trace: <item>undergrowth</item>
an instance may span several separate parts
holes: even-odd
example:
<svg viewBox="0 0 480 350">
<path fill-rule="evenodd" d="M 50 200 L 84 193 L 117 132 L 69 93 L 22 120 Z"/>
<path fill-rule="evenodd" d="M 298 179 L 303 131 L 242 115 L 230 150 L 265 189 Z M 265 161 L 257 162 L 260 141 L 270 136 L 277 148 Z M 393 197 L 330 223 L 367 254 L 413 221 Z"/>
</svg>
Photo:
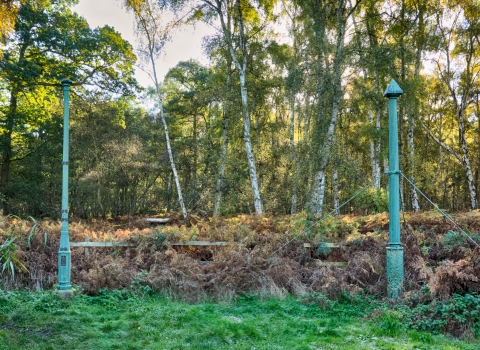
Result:
<svg viewBox="0 0 480 350">
<path fill-rule="evenodd" d="M 112 297 L 113 290 L 127 290 L 148 297 L 152 294 L 168 294 L 171 299 L 190 303 L 217 302 L 232 302 L 240 295 L 256 295 L 265 298 L 285 298 L 291 295 L 298 297 L 320 294 L 333 301 L 345 294 L 381 297 L 386 294 L 385 252 L 388 241 L 388 213 L 366 216 L 343 216 L 325 219 L 310 230 L 302 232 L 317 222 L 304 212 L 295 216 L 271 217 L 244 216 L 203 220 L 192 219 L 192 225 L 187 227 L 173 216 L 170 225 L 149 227 L 141 218 L 127 221 L 70 222 L 70 240 L 74 242 L 84 241 L 86 236 L 91 241 L 127 241 L 133 247 L 90 248 L 90 254 L 86 256 L 83 248 L 72 248 L 72 283 L 92 298 L 104 296 Z M 385 322 L 382 327 L 398 322 L 411 325 L 409 332 L 438 330 L 459 337 L 472 338 L 478 336 L 477 310 L 468 297 L 477 302 L 480 289 L 480 256 L 475 246 L 439 215 L 429 212 L 402 216 L 401 240 L 405 250 L 405 267 L 404 298 L 412 311 L 408 313 L 400 310 L 401 320 L 395 314 L 382 314 Z M 0 259 L 1 265 L 0 288 L 11 290 L 27 288 L 31 291 L 52 289 L 57 279 L 57 265 L 60 230 L 60 223 L 47 219 L 39 222 L 32 218 L 24 220 L 14 217 L 0 217 Z M 455 219 L 475 240 L 479 239 L 480 212 L 474 211 L 466 213 L 457 213 Z M 173 246 L 172 242 L 188 240 L 225 241 L 232 244 L 227 247 L 213 247 Z M 458 308 L 462 303 L 468 305 L 464 321 Z M 341 248 L 330 248 L 326 243 L 341 243 Z M 277 252 L 278 248 L 297 236 L 295 240 Z M 328 264 L 341 262 L 344 266 Z M 116 303 L 116 295 L 109 305 Z"/>
</svg>

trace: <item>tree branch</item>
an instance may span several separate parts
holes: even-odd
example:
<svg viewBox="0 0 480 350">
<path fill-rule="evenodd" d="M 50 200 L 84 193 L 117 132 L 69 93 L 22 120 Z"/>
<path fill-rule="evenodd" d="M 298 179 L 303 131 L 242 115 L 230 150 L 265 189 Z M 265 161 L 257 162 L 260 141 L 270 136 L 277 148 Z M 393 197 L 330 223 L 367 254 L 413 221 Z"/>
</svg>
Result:
<svg viewBox="0 0 480 350">
<path fill-rule="evenodd" d="M 439 145 L 443 148 L 449 153 L 455 157 L 462 165 L 464 164 L 464 160 L 460 157 L 458 153 L 456 152 L 451 148 L 435 136 L 421 120 L 420 122 L 423 128 L 432 139 Z"/>
</svg>

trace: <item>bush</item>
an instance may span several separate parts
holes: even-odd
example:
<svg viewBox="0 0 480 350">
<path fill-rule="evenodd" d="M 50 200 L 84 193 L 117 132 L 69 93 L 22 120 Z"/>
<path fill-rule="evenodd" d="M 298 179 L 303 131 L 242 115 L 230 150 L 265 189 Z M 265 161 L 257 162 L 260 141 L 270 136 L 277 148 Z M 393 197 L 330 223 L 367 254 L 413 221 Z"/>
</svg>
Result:
<svg viewBox="0 0 480 350">
<path fill-rule="evenodd" d="M 471 338 L 478 336 L 478 332 L 480 323 L 480 296 L 476 293 L 462 295 L 454 294 L 451 299 L 440 301 L 434 301 L 429 304 L 422 304 L 410 309 L 404 309 L 403 312 L 411 328 L 420 331 L 427 331 L 434 334 L 447 333 L 460 338 Z"/>
<path fill-rule="evenodd" d="M 379 213 L 388 211 L 389 204 L 389 200 L 387 191 L 383 188 L 379 189 L 369 188 L 360 194 L 355 200 L 355 207 L 368 213 Z"/>
</svg>

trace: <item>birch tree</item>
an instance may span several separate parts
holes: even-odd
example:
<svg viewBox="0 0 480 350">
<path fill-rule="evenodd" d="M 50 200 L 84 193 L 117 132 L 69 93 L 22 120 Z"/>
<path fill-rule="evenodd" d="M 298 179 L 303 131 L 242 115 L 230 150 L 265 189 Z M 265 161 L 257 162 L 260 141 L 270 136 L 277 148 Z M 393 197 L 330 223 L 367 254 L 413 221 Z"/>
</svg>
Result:
<svg viewBox="0 0 480 350">
<path fill-rule="evenodd" d="M 362 8 L 364 13 L 362 18 L 353 14 L 352 19 L 353 25 L 356 33 L 355 38 L 355 45 L 357 46 L 359 63 L 360 69 L 363 74 L 364 81 L 362 87 L 365 91 L 364 99 L 368 101 L 367 112 L 367 120 L 371 126 L 370 129 L 375 131 L 369 133 L 370 138 L 369 145 L 372 180 L 375 188 L 379 190 L 381 185 L 380 181 L 381 175 L 381 161 L 380 157 L 381 145 L 381 125 L 383 101 L 384 99 L 379 85 L 384 81 L 385 64 L 387 60 L 385 58 L 387 49 L 384 44 L 385 38 L 385 24 L 382 17 L 379 12 L 378 1 L 364 1 Z"/>
<path fill-rule="evenodd" d="M 296 96 L 301 90 L 302 76 L 302 65 L 299 46 L 299 37 L 300 25 L 298 19 L 300 10 L 297 4 L 284 1 L 282 3 L 287 17 L 290 23 L 289 31 L 292 38 L 292 55 L 286 68 L 288 71 L 288 76 L 286 82 L 286 88 L 288 96 L 289 110 L 289 142 L 290 146 L 293 171 L 293 177 L 290 214 L 294 215 L 297 211 L 298 193 L 298 184 L 300 180 L 300 161 L 296 147 L 295 136 L 295 130 L 296 114 L 295 112 L 297 99 Z"/>
<path fill-rule="evenodd" d="M 428 43 L 427 38 L 427 32 L 429 21 L 429 14 L 434 12 L 435 7 L 439 5 L 429 4 L 430 0 L 424 0 L 413 3 L 402 0 L 400 6 L 400 11 L 396 25 L 392 26 L 392 31 L 391 36 L 397 38 L 399 50 L 400 66 L 400 84 L 405 87 L 405 94 L 411 96 L 400 101 L 400 113 L 406 117 L 407 121 L 406 163 L 405 170 L 412 184 L 416 185 L 416 164 L 414 134 L 415 130 L 415 120 L 418 116 L 418 106 L 421 93 L 419 88 L 421 84 L 420 73 L 422 66 L 422 56 L 425 52 Z M 408 191 L 410 198 L 411 207 L 414 212 L 418 212 L 420 209 L 418 196 L 414 186 L 408 186 Z M 413 75 L 408 73 L 413 70 Z"/>
<path fill-rule="evenodd" d="M 439 54 L 435 59 L 437 79 L 447 88 L 449 95 L 449 104 L 457 122 L 458 144 L 449 146 L 445 141 L 439 138 L 423 123 L 423 128 L 434 141 L 458 160 L 464 169 L 470 197 L 470 209 L 477 209 L 477 200 L 476 189 L 469 152 L 469 146 L 467 140 L 467 132 L 469 120 L 467 114 L 467 109 L 473 103 L 474 87 L 479 83 L 480 67 L 480 34 L 478 30 L 480 23 L 478 15 L 479 6 L 474 0 L 459 4 L 451 3 L 451 6 L 437 16 L 437 30 L 440 34 L 440 40 Z"/>
<path fill-rule="evenodd" d="M 247 83 L 248 48 L 245 24 L 246 19 L 253 19 L 258 22 L 259 19 L 254 6 L 249 2 L 243 2 L 239 0 L 201 0 L 204 3 L 203 10 L 213 12 L 220 22 L 222 35 L 234 65 L 239 74 L 240 89 L 242 104 L 242 114 L 244 130 L 243 134 L 245 145 L 255 211 L 257 215 L 263 215 L 263 207 L 260 192 L 253 148 L 251 138 L 251 122 L 249 110 Z"/>
<path fill-rule="evenodd" d="M 318 73 L 319 77 L 318 88 L 318 118 L 319 125 L 325 125 L 325 131 L 320 130 L 322 135 L 321 140 L 320 149 L 317 150 L 318 154 L 318 162 L 317 169 L 314 175 L 311 199 L 311 210 L 313 214 L 320 216 L 322 215 L 325 194 L 325 173 L 330 157 L 330 153 L 340 109 L 340 105 L 343 97 L 342 76 L 344 71 L 345 39 L 346 28 L 348 19 L 358 4 L 358 2 L 351 6 L 348 5 L 346 0 L 339 0 L 335 5 L 321 1 L 315 1 L 310 9 L 320 13 L 314 15 L 316 41 L 318 57 Z M 335 32 L 335 41 L 332 52 L 325 55 L 323 51 L 329 46 L 327 41 L 330 36 L 327 32 L 327 29 Z M 327 28 L 324 24 L 334 19 L 332 28 Z M 323 109 L 326 105 L 329 114 L 324 114 Z M 328 86 L 324 83 L 328 80 Z M 325 118 L 328 115 L 329 119 Z"/>
<path fill-rule="evenodd" d="M 137 34 L 140 42 L 140 47 L 139 52 L 141 56 L 146 62 L 150 63 L 151 70 L 149 74 L 154 84 L 156 94 L 158 100 L 159 116 L 164 129 L 165 139 L 168 155 L 175 183 L 177 190 L 178 200 L 185 222 L 188 222 L 188 214 L 184 202 L 180 181 L 175 163 L 168 130 L 168 126 L 163 106 L 163 98 L 160 83 L 157 72 L 156 61 L 161 53 L 165 44 L 168 41 L 171 31 L 181 22 L 173 20 L 167 20 L 164 13 L 161 8 L 156 2 L 149 0 L 135 1 L 137 0 L 126 0 L 125 4 L 128 10 L 132 10 L 135 16 Z"/>
<path fill-rule="evenodd" d="M 225 170 L 227 158 L 228 144 L 228 135 L 229 121 L 231 114 L 231 108 L 230 95 L 232 88 L 232 61 L 231 56 L 227 56 L 226 63 L 226 97 L 223 103 L 222 129 L 221 144 L 221 149 L 215 192 L 213 216 L 218 216 L 220 211 L 221 203 L 223 182 L 225 174 Z"/>
</svg>

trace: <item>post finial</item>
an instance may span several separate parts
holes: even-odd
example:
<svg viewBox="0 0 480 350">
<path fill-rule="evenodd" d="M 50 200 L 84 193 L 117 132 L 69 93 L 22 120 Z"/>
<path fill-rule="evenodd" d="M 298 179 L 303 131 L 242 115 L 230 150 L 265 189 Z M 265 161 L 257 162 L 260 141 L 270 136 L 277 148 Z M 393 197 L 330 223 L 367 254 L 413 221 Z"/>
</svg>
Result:
<svg viewBox="0 0 480 350">
<path fill-rule="evenodd" d="M 394 79 L 391 79 L 391 80 L 388 86 L 383 95 L 385 97 L 390 98 L 394 97 L 398 97 L 403 94 L 403 91 Z"/>
</svg>

